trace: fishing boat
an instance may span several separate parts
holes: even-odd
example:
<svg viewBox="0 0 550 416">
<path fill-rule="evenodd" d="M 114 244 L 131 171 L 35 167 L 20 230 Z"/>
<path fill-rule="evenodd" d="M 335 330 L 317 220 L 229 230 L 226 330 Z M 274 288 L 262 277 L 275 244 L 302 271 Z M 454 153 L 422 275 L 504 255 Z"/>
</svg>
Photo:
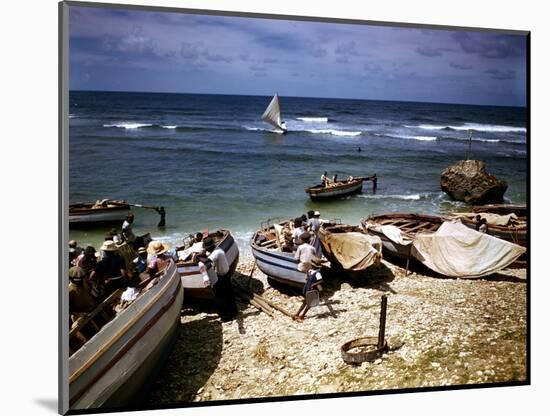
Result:
<svg viewBox="0 0 550 416">
<path fill-rule="evenodd" d="M 362 191 L 363 181 L 367 179 L 361 177 L 346 181 L 339 181 L 333 182 L 325 186 L 321 184 L 308 187 L 304 190 L 310 197 L 312 201 L 320 201 L 343 197 L 363 192 Z"/>
<path fill-rule="evenodd" d="M 258 268 L 269 277 L 276 281 L 285 285 L 297 288 L 302 289 L 305 283 L 305 273 L 298 270 L 298 260 L 294 259 L 294 253 L 290 252 L 285 252 L 281 250 L 281 239 L 280 230 L 290 221 L 283 221 L 280 219 L 270 219 L 261 224 L 261 228 L 255 232 L 251 239 L 250 246 Z"/>
<path fill-rule="evenodd" d="M 473 207 L 472 211 L 476 213 L 491 213 L 501 215 L 508 215 L 513 213 L 519 218 L 527 218 L 527 209 L 526 205 L 516 204 L 490 204 L 488 205 L 481 205 Z"/>
<path fill-rule="evenodd" d="M 404 259 L 411 257 L 409 252 L 414 235 L 418 233 L 432 233 L 436 232 L 444 221 L 442 217 L 432 215 L 420 214 L 398 213 L 370 216 L 366 220 L 361 222 L 363 230 L 372 235 L 379 237 L 382 242 L 384 254 Z M 396 227 L 401 234 L 399 237 L 398 233 L 391 227 Z"/>
<path fill-rule="evenodd" d="M 407 266 L 410 259 L 414 259 L 439 274 L 451 277 L 472 278 L 486 276 L 513 265 L 525 252 L 525 248 L 521 246 L 485 233 L 480 233 L 465 225 L 458 218 L 447 218 L 429 215 L 395 213 L 368 217 L 366 221 L 362 219 L 361 224 L 367 233 L 380 237 L 385 254 L 407 260 Z"/>
<path fill-rule="evenodd" d="M 524 216 L 518 216 L 515 212 L 511 212 L 504 214 L 505 211 L 499 209 L 501 213 L 479 211 L 472 213 L 457 213 L 453 215 L 459 218 L 462 223 L 472 229 L 476 229 L 477 224 L 476 217 L 479 216 L 487 221 L 487 234 L 525 247 L 527 246 L 527 218 Z"/>
<path fill-rule="evenodd" d="M 318 235 L 321 243 L 323 253 L 327 259 L 331 262 L 331 267 L 335 267 L 345 272 L 350 278 L 355 279 L 365 275 L 368 267 L 379 265 L 382 258 L 382 242 L 379 237 L 368 235 L 361 227 L 342 224 L 326 223 L 321 225 Z"/>
<path fill-rule="evenodd" d="M 69 360 L 69 406 L 71 410 L 103 408 L 107 409 L 137 404 L 165 358 L 177 333 L 181 308 L 184 294 L 181 281 L 174 262 L 170 262 L 166 269 L 159 275 L 140 285 L 140 292 L 135 300 L 123 309 L 116 312 L 114 305 L 119 303 L 122 290 L 118 290 L 112 294 L 90 314 L 81 317 L 74 322 L 69 334 L 70 355 Z"/>
<path fill-rule="evenodd" d="M 284 134 L 288 132 L 284 121 L 282 121 L 278 94 L 275 94 L 271 101 L 264 112 L 262 116 L 262 120 L 267 123 L 273 126 L 276 129 L 272 131 L 279 134 Z"/>
<path fill-rule="evenodd" d="M 177 270 L 180 276 L 185 292 L 187 298 L 212 299 L 214 296 L 213 289 L 210 285 L 204 286 L 203 277 L 199 269 L 199 263 L 190 259 L 192 243 L 191 239 L 186 239 L 183 246 L 178 248 L 176 251 L 180 259 L 177 263 Z M 225 229 L 220 229 L 207 235 L 212 237 L 217 247 L 219 247 L 225 252 L 230 269 L 228 273 L 232 274 L 235 272 L 239 259 L 239 250 L 237 245 L 229 230 Z"/>
<path fill-rule="evenodd" d="M 103 225 L 118 223 L 122 223 L 130 212 L 130 206 L 125 200 L 113 200 L 106 199 L 93 203 L 87 202 L 75 203 L 69 205 L 69 225 L 72 227 L 81 227 Z"/>
</svg>

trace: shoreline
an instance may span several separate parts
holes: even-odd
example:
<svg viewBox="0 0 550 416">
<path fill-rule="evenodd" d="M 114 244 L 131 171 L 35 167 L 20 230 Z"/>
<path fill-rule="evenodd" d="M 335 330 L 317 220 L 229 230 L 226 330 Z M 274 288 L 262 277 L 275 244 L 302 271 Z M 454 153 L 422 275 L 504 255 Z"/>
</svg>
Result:
<svg viewBox="0 0 550 416">
<path fill-rule="evenodd" d="M 294 395 L 493 383 L 522 382 L 526 380 L 526 269 L 509 269 L 482 279 L 443 279 L 415 273 L 406 276 L 403 269 L 383 259 L 382 266 L 371 272 L 369 279 L 353 285 L 335 275 L 327 279 L 320 306 L 311 309 L 302 324 L 278 312 L 272 318 L 248 304 L 238 302 L 240 312 L 238 319 L 222 324 L 214 310 L 200 311 L 183 306 L 180 334 L 172 352 L 154 384 L 147 399 L 148 405 L 159 405 L 171 403 L 270 397 Z M 388 295 L 386 338 L 392 350 L 373 363 L 351 366 L 344 363 L 340 355 L 340 345 L 361 336 L 377 336 L 381 294 Z M 273 289 L 267 282 L 267 277 L 256 268 L 252 280 L 252 288 L 270 300 L 292 311 L 296 311 L 303 298 Z M 233 279 L 246 282 L 253 265 L 252 257 L 242 252 L 242 258 Z"/>
</svg>

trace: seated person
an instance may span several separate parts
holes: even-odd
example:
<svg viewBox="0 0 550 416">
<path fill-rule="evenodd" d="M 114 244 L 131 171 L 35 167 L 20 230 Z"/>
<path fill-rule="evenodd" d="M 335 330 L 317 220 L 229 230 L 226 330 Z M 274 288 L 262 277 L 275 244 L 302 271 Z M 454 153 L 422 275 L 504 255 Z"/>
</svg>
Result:
<svg viewBox="0 0 550 416">
<path fill-rule="evenodd" d="M 182 261 L 195 261 L 196 255 L 203 251 L 203 241 L 202 243 L 203 235 L 200 231 L 195 236 L 193 240 L 193 244 L 188 248 L 178 253 L 178 259 Z"/>
<path fill-rule="evenodd" d="M 168 253 L 167 253 L 170 248 L 168 244 L 163 243 L 160 241 L 151 241 L 148 246 L 147 251 L 152 257 L 148 264 L 146 270 L 152 278 L 153 277 L 160 272 L 161 272 L 168 266 L 170 261 L 173 257 Z"/>
<path fill-rule="evenodd" d="M 103 258 L 98 262 L 93 272 L 91 273 L 90 278 L 94 285 L 94 290 L 98 298 L 103 299 L 107 297 L 116 290 L 125 286 L 126 271 L 124 261 L 121 256 L 118 255 L 118 249 L 116 245 L 113 241 L 105 241 L 101 248 L 104 254 Z"/>
<path fill-rule="evenodd" d="M 84 250 L 75 260 L 75 265 L 82 268 L 86 273 L 86 278 L 89 282 L 90 273 L 94 270 L 97 263 L 96 251 L 93 246 L 87 246 Z"/>
<path fill-rule="evenodd" d="M 96 303 L 90 293 L 89 287 L 87 283 L 84 279 L 86 272 L 81 268 L 77 266 L 74 266 L 69 269 L 69 314 L 84 314 L 89 313 L 96 307 Z"/>
</svg>

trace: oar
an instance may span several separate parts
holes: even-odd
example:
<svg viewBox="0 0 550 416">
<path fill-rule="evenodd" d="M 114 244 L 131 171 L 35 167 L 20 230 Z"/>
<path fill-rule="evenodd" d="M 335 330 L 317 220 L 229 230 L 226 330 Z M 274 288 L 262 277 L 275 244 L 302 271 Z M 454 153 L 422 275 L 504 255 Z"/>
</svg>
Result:
<svg viewBox="0 0 550 416">
<path fill-rule="evenodd" d="M 144 205 L 142 204 L 131 203 L 127 204 L 133 207 L 136 207 L 146 209 L 152 209 L 157 210 L 159 207 Z"/>
</svg>

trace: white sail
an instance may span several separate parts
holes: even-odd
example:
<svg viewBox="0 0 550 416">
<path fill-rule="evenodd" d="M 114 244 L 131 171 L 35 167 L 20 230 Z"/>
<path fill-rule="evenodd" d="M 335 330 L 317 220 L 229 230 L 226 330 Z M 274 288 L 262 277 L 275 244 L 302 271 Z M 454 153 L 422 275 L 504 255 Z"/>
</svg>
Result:
<svg viewBox="0 0 550 416">
<path fill-rule="evenodd" d="M 270 124 L 274 127 L 281 130 L 282 132 L 286 132 L 287 128 L 283 126 L 283 124 L 281 120 L 281 116 L 278 95 L 276 94 L 273 98 L 268 106 L 262 116 L 262 120 Z"/>
</svg>

